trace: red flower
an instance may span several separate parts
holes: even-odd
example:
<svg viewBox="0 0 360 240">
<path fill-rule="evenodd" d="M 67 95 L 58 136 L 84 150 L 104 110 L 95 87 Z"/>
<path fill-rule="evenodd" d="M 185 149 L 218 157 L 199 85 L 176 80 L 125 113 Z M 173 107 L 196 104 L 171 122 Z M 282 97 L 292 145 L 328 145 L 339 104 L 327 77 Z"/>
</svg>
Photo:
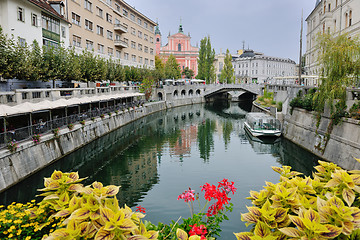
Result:
<svg viewBox="0 0 360 240">
<path fill-rule="evenodd" d="M 136 212 L 146 213 L 146 209 L 145 208 L 141 206 L 137 206 L 136 208 Z"/>
<path fill-rule="evenodd" d="M 190 236 L 197 235 L 201 237 L 201 239 L 206 239 L 205 235 L 207 234 L 207 230 L 205 225 L 200 225 L 198 228 L 197 224 L 193 224 L 195 225 L 190 225 L 188 226 L 192 227 L 190 231 L 189 230 L 189 234 Z"/>
<path fill-rule="evenodd" d="M 215 185 L 211 185 L 208 183 L 204 184 L 206 185 L 200 186 L 202 191 L 204 191 L 204 197 L 207 201 L 216 200 L 216 202 L 208 208 L 207 215 L 208 216 L 212 216 L 218 213 L 218 211 L 223 209 L 223 205 L 225 205 L 229 203 L 229 199 L 230 201 L 232 199 L 227 196 L 231 192 L 233 195 L 237 190 L 234 186 L 234 182 L 230 182 L 226 179 L 221 180 L 223 181 L 218 182 L 218 186 L 216 187 Z"/>
</svg>

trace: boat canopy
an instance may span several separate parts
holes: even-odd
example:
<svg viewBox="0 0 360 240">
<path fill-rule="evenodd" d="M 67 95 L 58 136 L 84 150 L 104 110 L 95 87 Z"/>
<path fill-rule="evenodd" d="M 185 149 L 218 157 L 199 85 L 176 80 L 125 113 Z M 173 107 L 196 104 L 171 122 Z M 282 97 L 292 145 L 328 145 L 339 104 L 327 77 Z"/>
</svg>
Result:
<svg viewBox="0 0 360 240">
<path fill-rule="evenodd" d="M 281 129 L 281 125 L 280 121 L 276 119 L 270 115 L 263 113 L 248 113 L 246 116 L 246 121 L 252 129 L 259 130 L 279 130 Z"/>
</svg>

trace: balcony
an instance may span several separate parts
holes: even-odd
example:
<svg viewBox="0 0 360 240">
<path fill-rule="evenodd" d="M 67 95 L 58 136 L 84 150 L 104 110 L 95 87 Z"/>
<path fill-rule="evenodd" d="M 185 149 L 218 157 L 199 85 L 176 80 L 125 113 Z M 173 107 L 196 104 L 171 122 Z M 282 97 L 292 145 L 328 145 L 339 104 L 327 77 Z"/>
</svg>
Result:
<svg viewBox="0 0 360 240">
<path fill-rule="evenodd" d="M 114 45 L 117 47 L 123 48 L 127 48 L 128 47 L 128 43 L 127 43 L 124 41 L 119 39 L 115 39 L 117 40 L 114 40 Z"/>
<path fill-rule="evenodd" d="M 114 30 L 122 33 L 126 33 L 128 32 L 127 27 L 126 27 L 122 24 L 118 23 L 120 24 L 114 24 Z"/>
</svg>

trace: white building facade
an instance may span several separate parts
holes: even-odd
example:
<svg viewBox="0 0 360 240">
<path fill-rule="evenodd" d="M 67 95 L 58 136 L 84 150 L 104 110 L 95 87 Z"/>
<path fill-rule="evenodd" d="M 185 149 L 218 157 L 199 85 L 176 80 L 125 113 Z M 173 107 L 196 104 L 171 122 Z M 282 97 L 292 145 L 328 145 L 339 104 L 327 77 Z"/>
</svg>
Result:
<svg viewBox="0 0 360 240">
<path fill-rule="evenodd" d="M 261 53 L 256 53 L 252 50 L 244 50 L 244 53 L 237 57 L 233 59 L 234 74 L 236 78 L 236 82 L 241 83 L 269 83 L 276 77 L 281 77 L 296 76 L 296 64 L 293 60 L 289 59 L 274 57 L 266 56 Z"/>
<path fill-rule="evenodd" d="M 327 33 L 336 35 L 337 34 L 348 33 L 350 37 L 360 34 L 360 0 L 317 0 L 314 9 L 306 19 L 307 24 L 306 47 L 306 71 L 308 75 L 318 75 L 319 66 L 318 61 L 317 36 L 320 34 Z"/>
<path fill-rule="evenodd" d="M 39 44 L 40 46 L 45 45 L 61 45 L 66 48 L 69 46 L 69 23 L 48 3 L 44 1 L 34 0 L 0 0 L 0 25 L 2 28 L 4 33 L 15 39 L 19 39 L 20 43 L 25 44 L 25 42 L 30 45 L 35 39 Z M 59 11 L 61 2 L 59 2 L 54 5 L 59 5 Z"/>
</svg>

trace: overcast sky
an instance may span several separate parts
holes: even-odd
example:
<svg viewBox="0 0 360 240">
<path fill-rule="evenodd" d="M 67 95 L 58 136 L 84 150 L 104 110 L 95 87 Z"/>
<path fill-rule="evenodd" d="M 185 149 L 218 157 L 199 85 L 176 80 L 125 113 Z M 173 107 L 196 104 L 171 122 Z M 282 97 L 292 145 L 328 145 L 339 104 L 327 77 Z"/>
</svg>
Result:
<svg viewBox="0 0 360 240">
<path fill-rule="evenodd" d="M 299 63 L 299 46 L 301 22 L 301 13 L 303 8 L 304 21 L 303 42 L 303 53 L 305 52 L 306 46 L 306 25 L 305 20 L 315 6 L 315 0 L 222 0 L 218 1 L 212 0 L 184 0 L 180 1 L 170 0 L 124 0 L 128 3 L 154 21 L 158 20 L 161 33 L 162 33 L 162 44 L 166 45 L 169 32 L 172 34 L 177 33 L 181 17 L 185 35 L 190 32 L 192 45 L 200 44 L 200 40 L 209 34 L 212 46 L 218 54 L 221 48 L 224 53 L 228 47 L 229 51 L 235 54 L 237 49 L 241 49 L 245 40 L 245 48 L 249 48 L 269 56 L 289 58 Z"/>
</svg>

